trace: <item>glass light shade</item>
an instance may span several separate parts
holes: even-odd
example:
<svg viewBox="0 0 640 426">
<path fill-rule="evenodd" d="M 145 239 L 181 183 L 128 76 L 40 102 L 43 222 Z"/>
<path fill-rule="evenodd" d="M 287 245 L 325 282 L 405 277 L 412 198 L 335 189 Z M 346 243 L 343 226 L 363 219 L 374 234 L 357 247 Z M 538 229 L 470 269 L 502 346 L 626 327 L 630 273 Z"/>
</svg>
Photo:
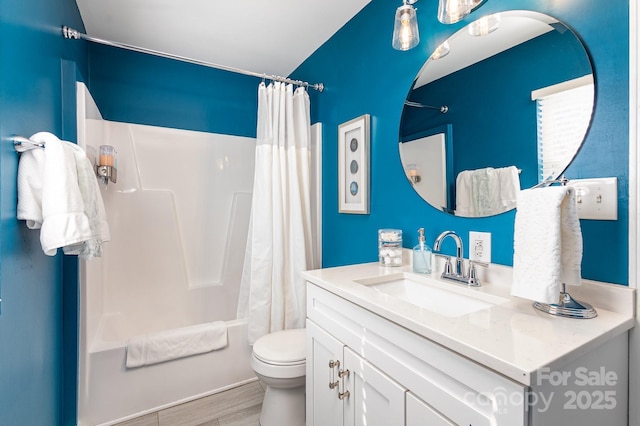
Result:
<svg viewBox="0 0 640 426">
<path fill-rule="evenodd" d="M 464 18 L 481 4 L 485 0 L 439 0 L 438 19 L 441 23 L 448 24 L 456 23 Z"/>
<path fill-rule="evenodd" d="M 499 28 L 501 20 L 500 13 L 495 13 L 497 14 L 488 15 L 481 18 L 471 23 L 468 27 L 468 31 L 471 36 L 486 36 L 494 31 Z"/>
<path fill-rule="evenodd" d="M 109 145 L 99 145 L 99 154 L 97 163 L 99 166 L 103 166 L 116 167 L 116 151 L 114 147 Z"/>
<path fill-rule="evenodd" d="M 395 19 L 392 45 L 394 49 L 405 51 L 414 48 L 419 42 L 419 34 L 417 20 L 416 10 L 412 5 L 405 4 L 397 8 Z"/>
<path fill-rule="evenodd" d="M 445 41 L 436 48 L 430 57 L 433 60 L 437 60 L 442 58 L 448 55 L 450 51 L 450 46 L 448 42 L 449 41 Z"/>
</svg>

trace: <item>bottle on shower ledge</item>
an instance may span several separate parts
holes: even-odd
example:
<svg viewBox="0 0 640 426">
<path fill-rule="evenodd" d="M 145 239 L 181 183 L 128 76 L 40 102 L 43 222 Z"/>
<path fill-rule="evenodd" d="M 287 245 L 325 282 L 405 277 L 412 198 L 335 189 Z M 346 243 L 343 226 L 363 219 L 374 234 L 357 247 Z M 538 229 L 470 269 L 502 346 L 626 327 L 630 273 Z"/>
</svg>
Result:
<svg viewBox="0 0 640 426">
<path fill-rule="evenodd" d="M 425 241 L 424 232 L 424 228 L 420 228 L 418 231 L 418 244 L 413 249 L 413 271 L 417 273 L 427 274 L 431 273 L 432 268 L 431 267 L 432 251 L 430 247 L 426 245 Z"/>
</svg>

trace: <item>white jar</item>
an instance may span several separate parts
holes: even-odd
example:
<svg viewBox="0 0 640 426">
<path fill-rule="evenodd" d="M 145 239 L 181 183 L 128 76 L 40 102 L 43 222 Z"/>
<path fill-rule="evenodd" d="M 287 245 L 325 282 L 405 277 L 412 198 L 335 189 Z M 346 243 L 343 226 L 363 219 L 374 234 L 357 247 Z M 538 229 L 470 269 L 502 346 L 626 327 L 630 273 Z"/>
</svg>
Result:
<svg viewBox="0 0 640 426">
<path fill-rule="evenodd" d="M 398 229 L 378 229 L 379 265 L 384 266 L 396 267 L 402 265 L 402 230 Z"/>
</svg>

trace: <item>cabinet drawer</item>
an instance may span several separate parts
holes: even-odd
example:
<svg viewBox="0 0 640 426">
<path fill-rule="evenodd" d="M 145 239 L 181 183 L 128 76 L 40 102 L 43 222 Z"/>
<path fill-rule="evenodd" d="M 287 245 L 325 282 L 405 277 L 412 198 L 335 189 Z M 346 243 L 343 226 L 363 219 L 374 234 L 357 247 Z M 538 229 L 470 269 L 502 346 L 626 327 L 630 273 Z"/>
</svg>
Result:
<svg viewBox="0 0 640 426">
<path fill-rule="evenodd" d="M 527 417 L 525 401 L 527 388 L 504 377 L 483 366 L 331 293 L 309 283 L 307 287 L 307 314 L 310 319 L 418 397 L 429 404 L 455 424 L 472 424 L 476 426 L 490 425 L 525 426 Z"/>
</svg>

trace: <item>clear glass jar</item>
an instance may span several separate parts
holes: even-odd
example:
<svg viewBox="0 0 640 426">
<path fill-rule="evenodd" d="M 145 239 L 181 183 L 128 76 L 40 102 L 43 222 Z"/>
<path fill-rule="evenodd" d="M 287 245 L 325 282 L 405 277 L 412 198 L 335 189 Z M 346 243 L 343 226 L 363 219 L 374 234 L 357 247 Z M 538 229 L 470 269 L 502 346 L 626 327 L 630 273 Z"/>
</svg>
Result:
<svg viewBox="0 0 640 426">
<path fill-rule="evenodd" d="M 387 266 L 396 267 L 402 265 L 402 230 L 398 229 L 378 229 L 379 262 L 380 266 Z"/>
</svg>

